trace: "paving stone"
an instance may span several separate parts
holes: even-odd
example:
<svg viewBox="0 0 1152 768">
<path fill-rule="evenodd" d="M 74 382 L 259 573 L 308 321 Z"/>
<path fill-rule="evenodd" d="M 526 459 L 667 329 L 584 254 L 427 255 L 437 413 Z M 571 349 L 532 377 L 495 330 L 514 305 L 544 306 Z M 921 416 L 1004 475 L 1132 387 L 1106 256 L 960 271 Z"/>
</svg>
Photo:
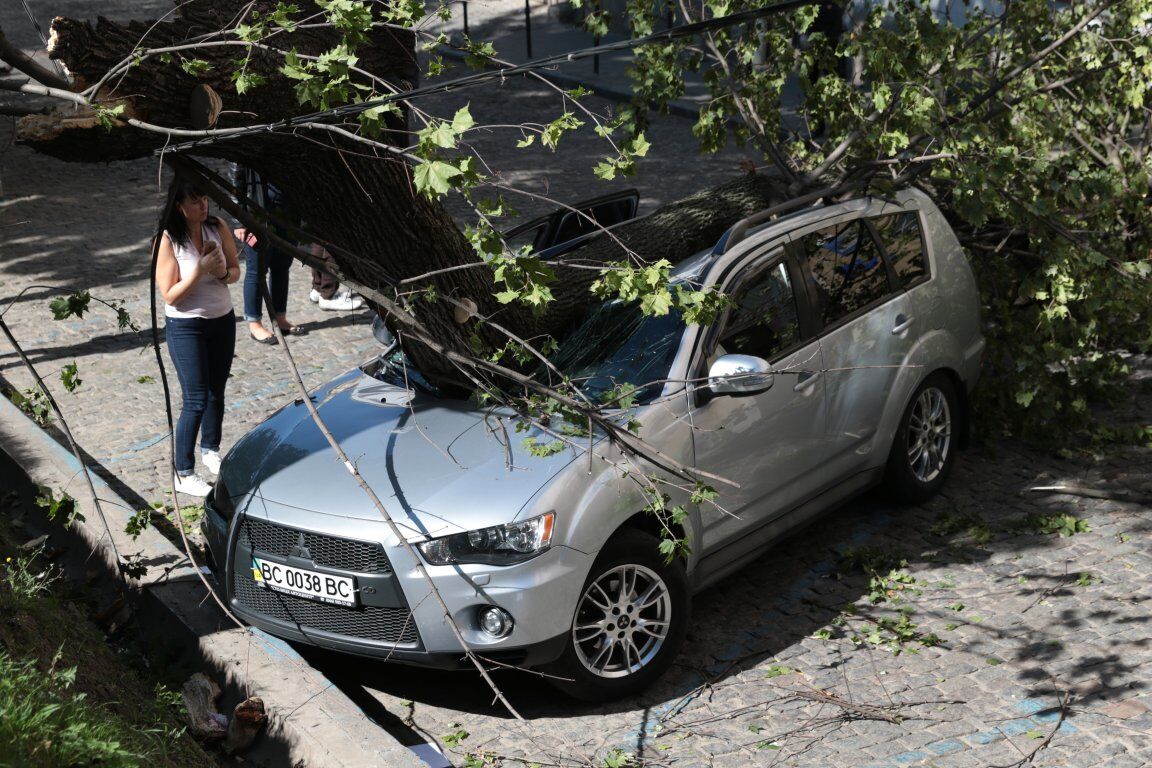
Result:
<svg viewBox="0 0 1152 768">
<path fill-rule="evenodd" d="M 1056 689 L 1074 691 L 1073 710 L 1035 765 L 1113 768 L 1152 765 L 1152 717 L 1143 698 L 1152 652 L 1149 636 L 1152 536 L 1147 505 L 1025 492 L 1032 485 L 1069 483 L 1152 492 L 1152 450 L 1119 451 L 1097 466 L 1059 459 L 1010 441 L 990 439 L 962 454 L 942 495 L 919 507 L 900 507 L 870 498 L 850 503 L 698 598 L 689 640 L 672 670 L 650 692 L 627 701 L 590 707 L 561 700 L 534 677 L 510 676 L 505 684 L 528 724 L 513 724 L 475 677 L 350 661 L 365 688 L 395 714 L 413 701 L 416 729 L 436 740 L 463 722 L 472 734 L 464 746 L 545 763 L 559 755 L 579 760 L 617 746 L 634 752 L 639 745 L 675 766 L 793 765 L 807 767 L 934 765 L 952 767 L 1010 765 L 1021 758 L 1002 731 L 1024 750 L 1036 746 L 1028 731 L 1055 727 Z M 83 447 L 141 503 L 166 500 L 168 434 L 156 364 L 144 334 L 120 333 L 106 312 L 55 323 L 45 305 L 54 295 L 33 285 L 85 287 L 102 298 L 123 300 L 138 321 L 148 320 L 148 239 L 162 201 L 154 163 L 64 164 L 15 145 L 0 155 L 4 206 L 0 210 L 0 294 L 10 298 L 29 288 L 4 317 L 40 368 L 49 374 L 75 359 L 85 382 L 73 395 L 51 382 Z M 864 546 L 902 553 L 918 581 L 949 584 L 908 598 L 913 623 L 944 638 L 946 648 L 905 647 L 899 653 L 813 637 L 846 603 L 870 617 L 891 616 L 891 606 L 869 606 L 866 577 L 841 568 L 842 553 Z M 288 315 L 310 332 L 290 341 L 308 387 L 318 385 L 374 353 L 364 313 L 325 314 L 307 300 L 308 271 L 292 269 Z M 744 154 L 734 149 L 717 158 L 696 158 L 688 119 L 673 117 L 653 125 L 653 158 L 641 163 L 638 180 L 644 210 L 720 180 Z M 252 344 L 241 327 L 228 398 L 225 439 L 229 444 L 294 397 L 278 349 Z M 595 145 L 575 143 L 576 152 L 541 155 L 536 169 L 513 180 L 570 200 L 604 192 L 588 169 Z M 478 121 L 519 121 L 546 93 L 511 83 L 472 104 Z M 1087 520 L 1093 531 L 1070 536 L 1005 533 L 1003 527 L 1027 514 L 1070 513 Z M 169 0 L 103 2 L 54 0 L 53 12 L 84 16 L 100 11 L 122 18 L 171 7 Z M 899 724 L 863 719 L 860 713 L 795 697 L 790 691 L 824 691 L 857 705 L 901 705 L 908 719 Z M 964 515 L 979 515 L 993 533 L 987 543 L 931 532 L 933 526 Z M 0 375 L 21 389 L 30 383 L 10 350 L 0 350 Z M 776 750 L 756 749 L 753 723 L 776 733 L 800 728 Z M 0 25 L 10 37 L 27 24 L 17 3 L 0 6 Z M 512 147 L 490 146 L 494 167 L 515 168 L 522 157 Z M 1133 357 L 1134 381 L 1152 379 L 1152 357 Z M 1152 412 L 1152 390 L 1145 386 L 1131 412 L 1138 416 Z M 1102 577 L 1097 585 L 1068 584 L 1069 575 L 1089 571 Z M 461 101 L 443 96 L 427 105 L 450 113 Z M 1 121 L 0 144 L 9 145 L 11 122 Z M 766 679 L 772 666 L 787 666 L 790 674 Z M 909 703 L 928 699 L 955 702 L 915 708 Z M 529 203 L 525 213 L 541 212 L 544 203 Z"/>
</svg>

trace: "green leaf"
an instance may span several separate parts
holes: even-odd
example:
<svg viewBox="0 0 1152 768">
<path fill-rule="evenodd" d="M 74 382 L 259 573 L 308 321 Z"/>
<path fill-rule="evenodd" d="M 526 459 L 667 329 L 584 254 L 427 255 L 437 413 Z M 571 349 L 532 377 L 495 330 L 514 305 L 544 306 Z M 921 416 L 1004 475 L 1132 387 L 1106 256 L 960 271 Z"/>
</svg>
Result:
<svg viewBox="0 0 1152 768">
<path fill-rule="evenodd" d="M 63 385 L 68 392 L 73 392 L 81 385 L 82 381 L 78 373 L 77 363 L 73 362 L 66 365 L 61 369 L 60 378 Z"/>
<path fill-rule="evenodd" d="M 288 78 L 295 80 L 308 80 L 315 76 L 309 70 L 311 65 L 306 61 L 301 59 L 295 49 L 288 52 L 285 56 L 285 63 L 281 67 L 279 71 Z"/>
<path fill-rule="evenodd" d="M 454 133 L 458 135 L 472 128 L 476 124 L 470 113 L 468 104 L 456 111 L 451 124 L 451 128 Z"/>
<path fill-rule="evenodd" d="M 641 301 L 641 308 L 645 315 L 660 316 L 667 315 L 671 308 L 672 304 L 672 294 L 666 289 L 660 289 L 643 297 Z"/>
<path fill-rule="evenodd" d="M 62 320 L 72 316 L 81 317 L 89 308 L 91 297 L 88 291 L 82 290 L 65 297 L 58 297 L 50 302 L 49 306 L 56 320 Z"/>
<path fill-rule="evenodd" d="M 451 188 L 451 180 L 461 175 L 461 171 L 457 167 L 449 163 L 437 160 L 423 162 L 415 167 L 414 175 L 414 183 L 418 192 L 432 199 L 446 194 Z"/>
<path fill-rule="evenodd" d="M 604 180 L 609 181 L 613 180 L 617 174 L 617 167 L 614 162 L 606 160 L 601 162 L 594 167 L 594 174 L 598 177 Z"/>
<path fill-rule="evenodd" d="M 194 59 L 182 59 L 180 65 L 183 70 L 190 75 L 197 77 L 210 70 L 210 64 L 205 60 L 196 58 Z"/>
</svg>

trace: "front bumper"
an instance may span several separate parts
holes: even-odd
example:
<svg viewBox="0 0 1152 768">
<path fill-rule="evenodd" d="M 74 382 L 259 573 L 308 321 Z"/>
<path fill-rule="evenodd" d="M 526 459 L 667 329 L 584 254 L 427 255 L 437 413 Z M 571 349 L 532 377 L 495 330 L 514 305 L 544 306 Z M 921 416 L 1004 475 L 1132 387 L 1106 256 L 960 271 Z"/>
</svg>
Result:
<svg viewBox="0 0 1152 768">
<path fill-rule="evenodd" d="M 461 646 L 406 548 L 396 542 L 386 524 L 313 513 L 262 502 L 262 514 L 238 513 L 229 526 L 208 498 L 204 530 L 218 570 L 220 586 L 227 604 L 240 618 L 278 637 L 348 653 L 437 668 L 457 668 L 469 664 Z M 520 666 L 536 666 L 556 659 L 563 651 L 580 591 L 594 557 L 565 547 L 556 547 L 535 559 L 513 566 L 468 565 L 425 567 L 471 650 L 493 661 Z M 272 591 L 255 583 L 250 564 L 254 553 L 265 559 L 318 572 L 355 578 L 359 603 L 354 607 L 328 604 Z M 478 630 L 477 615 L 480 607 L 497 604 L 514 618 L 512 633 L 496 640 Z"/>
</svg>

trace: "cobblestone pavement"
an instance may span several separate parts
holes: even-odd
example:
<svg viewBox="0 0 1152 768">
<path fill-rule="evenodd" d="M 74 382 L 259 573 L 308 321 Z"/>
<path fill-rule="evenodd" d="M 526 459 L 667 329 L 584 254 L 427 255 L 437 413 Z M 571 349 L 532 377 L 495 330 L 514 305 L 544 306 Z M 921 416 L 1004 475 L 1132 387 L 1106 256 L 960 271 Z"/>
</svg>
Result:
<svg viewBox="0 0 1152 768">
<path fill-rule="evenodd" d="M 697 598 L 687 645 L 671 672 L 647 694 L 608 706 L 590 707 L 560 698 L 535 677 L 510 671 L 497 677 L 528 722 L 511 721 L 474 676 L 368 664 L 317 653 L 316 660 L 390 730 L 404 739 L 441 741 L 461 727 L 470 734 L 450 750 L 459 765 L 470 751 L 547 764 L 598 764 L 615 748 L 653 765 L 985 766 L 1018 764 L 1039 746 L 1035 766 L 1138 766 L 1152 764 L 1152 702 L 1149 693 L 1152 456 L 1137 449 L 1095 462 L 1080 453 L 1060 460 L 1006 441 L 991 441 L 963 453 L 944 494 L 922 507 L 894 507 L 875 497 L 851 504 Z M 101 299 L 120 300 L 146 328 L 148 315 L 148 238 L 163 199 L 156 162 L 67 165 L 13 145 L 7 118 L 0 126 L 0 298 L 14 302 L 3 316 L 57 395 L 82 446 L 138 503 L 166 500 L 168 437 L 157 365 L 144 334 L 121 333 L 109 312 L 95 307 L 82 318 L 53 322 L 46 303 L 57 294 L 45 287 L 86 288 Z M 293 269 L 289 316 L 309 333 L 290 342 L 307 385 L 314 386 L 372 354 L 365 313 L 323 313 L 307 300 L 308 272 Z M 567 152 L 515 151 L 509 136 L 493 133 L 485 156 L 506 181 L 567 201 L 607 191 L 588 170 L 603 150 L 590 139 L 566 137 Z M 653 127 L 654 157 L 643 164 L 638 182 L 645 210 L 725 178 L 742 156 L 737 150 L 709 160 L 695 156 L 687 120 L 672 118 Z M 294 396 L 279 349 L 250 342 L 241 323 L 224 433 L 230 443 Z M 467 99 L 480 122 L 509 123 L 559 102 L 547 88 L 508 82 L 499 88 L 426 103 L 433 112 L 449 112 Z M 1127 501 L 1028 491 L 1032 487 L 1066 484 L 1135 494 Z M 0 26 L 22 46 L 35 44 L 18 4 L 0 7 Z M 1142 359 L 1133 382 L 1141 406 L 1127 417 L 1145 418 L 1152 400 L 1152 362 Z M 108 16 L 143 15 L 170 5 L 158 1 L 99 3 Z M 20 389 L 31 383 L 12 350 L 0 347 L 0 375 Z M 31 4 L 42 20 L 54 13 L 85 15 L 90 3 L 63 0 Z M 60 367 L 75 360 L 84 384 L 72 395 L 55 378 Z M 547 204 L 526 198 L 525 213 L 543 210 Z"/>
</svg>

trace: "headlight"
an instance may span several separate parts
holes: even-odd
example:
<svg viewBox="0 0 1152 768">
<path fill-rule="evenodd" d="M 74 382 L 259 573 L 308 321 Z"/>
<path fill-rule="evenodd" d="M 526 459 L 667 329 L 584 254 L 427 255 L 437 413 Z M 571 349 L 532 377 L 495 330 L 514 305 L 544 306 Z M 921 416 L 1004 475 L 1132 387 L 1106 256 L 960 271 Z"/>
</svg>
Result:
<svg viewBox="0 0 1152 768">
<path fill-rule="evenodd" d="M 550 546 L 554 521 L 554 512 L 549 512 L 529 520 L 481 529 L 434 539 L 417 545 L 426 560 L 433 565 L 446 565 L 456 563 L 474 563 L 498 565 L 510 565 L 526 561 L 546 551 Z"/>
</svg>

